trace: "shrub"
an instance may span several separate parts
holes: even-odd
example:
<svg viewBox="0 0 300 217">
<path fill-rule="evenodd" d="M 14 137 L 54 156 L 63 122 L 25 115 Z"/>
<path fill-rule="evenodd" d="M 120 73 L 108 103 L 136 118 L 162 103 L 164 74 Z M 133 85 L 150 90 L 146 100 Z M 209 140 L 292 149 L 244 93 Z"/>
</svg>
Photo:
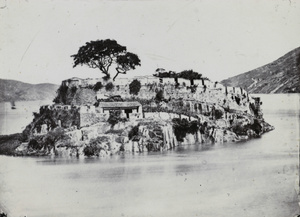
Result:
<svg viewBox="0 0 300 217">
<path fill-rule="evenodd" d="M 61 103 L 66 104 L 67 102 L 68 86 L 62 85 L 61 85 L 56 92 L 57 92 L 57 95 L 53 101 L 55 103 Z"/>
<path fill-rule="evenodd" d="M 139 92 L 141 88 L 141 84 L 140 81 L 139 81 L 136 79 L 132 81 L 129 85 L 130 94 L 137 95 L 138 95 Z"/>
<path fill-rule="evenodd" d="M 185 137 L 187 133 L 195 134 L 198 130 L 199 128 L 198 123 L 197 121 L 193 121 L 189 122 L 187 119 L 183 119 L 176 118 L 172 119 L 174 132 L 177 140 L 182 142 Z"/>
<path fill-rule="evenodd" d="M 257 119 L 255 119 L 254 122 L 250 127 L 250 129 L 252 129 L 258 136 L 262 130 L 262 126 L 261 125 Z"/>
<path fill-rule="evenodd" d="M 222 110 L 218 109 L 215 109 L 215 118 L 218 119 L 222 118 L 223 117 L 223 113 Z"/>
<path fill-rule="evenodd" d="M 139 125 L 134 126 L 131 130 L 130 130 L 128 134 L 128 138 L 131 140 L 135 140 L 138 136 L 139 129 Z"/>
<path fill-rule="evenodd" d="M 70 138 L 69 136 L 65 134 L 65 132 L 63 128 L 58 127 L 44 135 L 35 136 L 29 140 L 28 147 L 30 149 L 36 150 L 38 151 L 44 149 L 46 152 L 46 150 L 50 151 L 52 149 L 56 150 L 55 149 L 55 145 L 59 142 L 66 143 L 70 142 Z"/>
<path fill-rule="evenodd" d="M 164 98 L 163 90 L 159 90 L 156 95 L 155 100 L 155 101 L 160 102 L 161 102 L 165 99 Z"/>
<path fill-rule="evenodd" d="M 105 87 L 106 91 L 111 91 L 114 87 L 114 86 L 112 82 L 108 82 L 110 83 L 107 83 Z"/>
<path fill-rule="evenodd" d="M 101 149 L 101 147 L 99 145 L 95 144 L 90 144 L 86 146 L 83 150 L 84 155 L 88 157 L 93 156 L 99 156 Z"/>
<path fill-rule="evenodd" d="M 98 91 L 104 87 L 102 83 L 101 82 L 97 82 L 94 86 L 93 89 L 96 91 Z"/>
<path fill-rule="evenodd" d="M 55 144 L 59 141 L 66 141 L 70 139 L 70 137 L 64 133 L 64 129 L 59 127 L 53 130 L 48 132 L 43 139 L 44 147 L 49 149 L 54 148 L 55 148 Z"/>
<path fill-rule="evenodd" d="M 195 93 L 197 89 L 197 86 L 193 85 L 195 86 L 191 86 L 191 87 L 190 90 L 191 88 L 191 93 Z"/>
<path fill-rule="evenodd" d="M 107 145 L 107 150 L 110 150 L 109 140 L 108 137 L 104 136 L 99 136 L 95 138 L 92 138 L 89 143 L 83 150 L 84 155 L 89 157 L 92 156 L 99 156 L 100 152 L 100 151 L 105 149 L 104 146 Z"/>
<path fill-rule="evenodd" d="M 257 116 L 259 111 L 256 107 L 254 103 L 250 103 L 249 106 L 250 108 L 253 112 L 255 116 Z"/>
<path fill-rule="evenodd" d="M 34 138 L 30 140 L 28 144 L 28 148 L 36 150 L 41 150 L 43 148 L 43 144 L 40 142 L 38 142 L 38 139 Z"/>
<path fill-rule="evenodd" d="M 78 88 L 76 86 L 72 86 L 71 89 L 71 93 L 74 94 L 75 94 Z"/>
<path fill-rule="evenodd" d="M 23 135 L 19 133 L 19 134 L 1 135 L 0 136 L 0 154 L 6 154 L 11 155 L 15 153 L 15 149 L 20 145 L 23 140 Z"/>
<path fill-rule="evenodd" d="M 120 122 L 124 122 L 128 120 L 126 118 L 122 118 L 120 117 L 121 113 L 121 111 L 120 110 L 116 110 L 114 111 L 110 111 L 110 115 L 107 121 L 110 125 L 111 123 L 111 126 L 113 126 Z"/>
<path fill-rule="evenodd" d="M 245 125 L 247 126 L 236 125 L 232 127 L 232 130 L 235 134 L 240 135 L 247 135 L 247 131 L 249 128 L 249 126 Z"/>
<path fill-rule="evenodd" d="M 193 122 L 192 120 L 189 124 L 189 128 L 188 126 L 187 132 L 193 134 L 197 133 L 198 129 L 199 129 L 198 124 L 198 123 L 195 119 Z"/>
<path fill-rule="evenodd" d="M 236 125 L 232 127 L 232 131 L 238 135 L 247 135 L 247 131 L 250 129 L 252 130 L 258 135 L 260 134 L 262 130 L 262 126 L 261 125 L 257 119 L 255 119 L 253 124 L 248 124 L 243 126 L 241 125 Z"/>
</svg>

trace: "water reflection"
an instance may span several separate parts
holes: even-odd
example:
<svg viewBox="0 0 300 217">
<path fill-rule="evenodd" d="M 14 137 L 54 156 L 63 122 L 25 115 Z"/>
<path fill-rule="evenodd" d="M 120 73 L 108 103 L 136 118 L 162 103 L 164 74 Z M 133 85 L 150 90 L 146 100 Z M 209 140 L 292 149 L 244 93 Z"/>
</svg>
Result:
<svg viewBox="0 0 300 217">
<path fill-rule="evenodd" d="M 103 158 L 86 158 L 82 159 L 72 158 L 19 158 L 0 156 L 0 206 L 6 210 L 10 216 L 84 216 L 234 216 L 292 216 L 299 211 L 295 186 L 298 170 L 299 110 L 284 109 L 281 105 L 277 114 L 271 95 L 263 105 L 266 120 L 275 126 L 275 130 L 263 135 L 259 138 L 244 142 L 209 145 L 197 144 L 177 147 L 175 150 L 159 153 L 127 154 Z M 281 96 L 283 102 L 291 102 L 288 96 Z M 277 94 L 275 98 L 279 100 Z"/>
</svg>

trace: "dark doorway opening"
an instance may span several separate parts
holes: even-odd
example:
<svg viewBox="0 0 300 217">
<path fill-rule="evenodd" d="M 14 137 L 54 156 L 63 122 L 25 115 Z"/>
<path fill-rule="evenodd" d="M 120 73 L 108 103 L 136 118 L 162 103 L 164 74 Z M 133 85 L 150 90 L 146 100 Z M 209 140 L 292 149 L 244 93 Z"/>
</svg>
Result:
<svg viewBox="0 0 300 217">
<path fill-rule="evenodd" d="M 125 109 L 126 117 L 129 118 L 129 114 L 132 113 L 132 109 Z"/>
</svg>

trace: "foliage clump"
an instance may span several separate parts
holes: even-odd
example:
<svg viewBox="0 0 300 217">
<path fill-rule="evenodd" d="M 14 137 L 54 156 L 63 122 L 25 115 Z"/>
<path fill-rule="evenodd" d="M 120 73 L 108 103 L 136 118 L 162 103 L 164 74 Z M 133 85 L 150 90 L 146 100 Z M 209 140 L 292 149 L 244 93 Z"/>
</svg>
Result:
<svg viewBox="0 0 300 217">
<path fill-rule="evenodd" d="M 19 134 L 4 135 L 0 135 L 0 154 L 12 155 L 15 153 L 15 149 L 20 145 L 21 145 L 21 142 L 24 141 L 23 135 L 19 133 Z"/>
<path fill-rule="evenodd" d="M 110 91 L 113 90 L 114 86 L 112 82 L 110 82 L 106 84 L 105 89 L 106 91 Z"/>
<path fill-rule="evenodd" d="M 91 104 L 95 103 L 96 94 L 92 87 L 88 88 L 79 88 L 76 86 L 71 86 L 69 87 L 65 85 L 61 85 L 57 91 L 57 95 L 53 101 L 54 103 L 59 104 L 67 105 L 74 104 L 78 105 L 87 104 Z"/>
<path fill-rule="evenodd" d="M 141 84 L 139 80 L 135 79 L 129 84 L 129 86 L 130 94 L 137 95 L 138 95 L 139 92 L 141 88 Z"/>
<path fill-rule="evenodd" d="M 95 138 L 93 138 L 91 139 L 88 145 L 87 144 L 83 150 L 84 155 L 88 157 L 95 156 L 99 156 L 101 151 L 101 150 L 108 151 L 110 150 L 110 145 L 108 137 L 103 136 L 99 136 Z"/>
<path fill-rule="evenodd" d="M 93 89 L 94 91 L 98 91 L 104 87 L 104 86 L 101 82 L 97 82 L 94 86 Z"/>
<path fill-rule="evenodd" d="M 237 124 L 233 126 L 232 127 L 232 131 L 238 135 L 242 135 L 244 136 L 248 134 L 248 130 L 253 130 L 255 132 L 256 136 L 258 136 L 260 135 L 262 131 L 262 127 L 260 123 L 257 119 L 254 119 L 254 122 L 252 124 L 248 124 L 243 126 L 239 124 Z"/>
<path fill-rule="evenodd" d="M 172 118 L 174 132 L 177 140 L 182 142 L 184 138 L 185 138 L 187 133 L 194 134 L 198 131 L 199 128 L 198 123 L 197 121 L 189 121 L 186 119 L 174 118 L 173 120 Z"/>
<path fill-rule="evenodd" d="M 203 77 L 201 73 L 196 72 L 191 69 L 189 70 L 185 70 L 181 72 L 177 73 L 173 71 L 171 71 L 167 72 L 165 69 L 159 68 L 157 70 L 156 68 L 156 73 L 153 75 L 160 78 L 181 78 L 189 80 L 191 80 L 195 79 L 195 80 L 199 79 L 210 80 L 206 77 Z"/>
<path fill-rule="evenodd" d="M 163 90 L 159 90 L 156 95 L 155 97 L 155 101 L 157 102 L 161 102 L 164 101 L 164 94 Z"/>
<path fill-rule="evenodd" d="M 129 140 L 133 140 L 134 141 L 138 138 L 139 126 L 140 125 L 138 125 L 134 126 L 128 133 L 128 136 Z"/>
<path fill-rule="evenodd" d="M 61 85 L 56 92 L 57 94 L 53 101 L 55 103 L 60 103 L 67 104 L 68 98 L 68 88 L 69 90 L 68 86 L 64 85 Z"/>
<path fill-rule="evenodd" d="M 121 112 L 120 110 L 116 110 L 114 111 L 110 111 L 110 115 L 107 121 L 112 127 L 118 123 L 121 122 L 126 122 L 127 120 L 127 118 L 122 118 L 121 116 Z"/>
<path fill-rule="evenodd" d="M 215 109 L 215 114 L 214 112 L 215 118 L 216 119 L 221 119 L 223 116 L 223 111 L 219 109 Z"/>
<path fill-rule="evenodd" d="M 28 146 L 29 150 L 31 150 L 38 151 L 43 150 L 46 152 L 50 152 L 52 149 L 55 150 L 55 147 L 58 142 L 64 143 L 69 142 L 70 138 L 67 134 L 66 136 L 64 129 L 60 127 L 58 127 L 53 130 L 49 131 L 47 134 L 43 135 L 39 135 L 32 137 L 29 141 Z"/>
</svg>

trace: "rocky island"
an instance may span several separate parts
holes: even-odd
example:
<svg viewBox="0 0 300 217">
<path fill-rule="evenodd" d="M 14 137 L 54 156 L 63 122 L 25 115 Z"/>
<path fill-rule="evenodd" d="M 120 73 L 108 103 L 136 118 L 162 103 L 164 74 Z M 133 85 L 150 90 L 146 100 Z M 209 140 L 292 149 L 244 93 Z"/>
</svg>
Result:
<svg viewBox="0 0 300 217">
<path fill-rule="evenodd" d="M 239 141 L 258 136 L 274 128 L 264 121 L 260 107 L 261 103 L 259 98 L 251 97 L 244 89 L 236 87 L 227 87 L 204 78 L 187 80 L 177 75 L 163 77 L 159 74 L 155 76 L 144 76 L 124 79 L 120 78 L 113 82 L 103 79 L 87 79 L 73 78 L 63 81 L 54 100 L 55 104 L 42 106 L 39 112 L 34 114 L 34 120 L 26 128 L 22 134 L 22 138 L 17 142 L 14 154 L 21 155 L 45 155 L 104 156 L 124 152 L 137 152 L 158 151 L 171 149 L 179 145 L 198 143 L 218 143 Z"/>
<path fill-rule="evenodd" d="M 140 58 L 135 54 L 128 52 L 125 46 L 121 46 L 114 40 L 107 39 L 88 42 L 85 46 L 80 47 L 77 54 L 71 56 L 74 60 L 74 68 L 78 65 L 86 65 L 92 68 L 98 68 L 105 76 L 101 78 L 91 78 L 83 79 L 75 77 L 62 81 L 54 100 L 54 104 L 41 106 L 39 112 L 34 113 L 34 119 L 21 134 L 0 137 L 0 150 L 2 154 L 24 155 L 99 156 L 104 156 L 118 153 L 159 151 L 171 149 L 179 145 L 198 143 L 219 143 L 240 141 L 259 136 L 263 133 L 274 129 L 263 118 L 260 98 L 250 96 L 246 90 L 240 87 L 225 86 L 217 82 L 213 82 L 193 70 L 185 70 L 178 73 L 158 68 L 153 76 L 138 76 L 131 78 L 117 78 L 119 74 L 124 74 L 140 65 Z M 111 65 L 116 65 L 116 75 L 111 79 L 109 69 Z"/>
</svg>

